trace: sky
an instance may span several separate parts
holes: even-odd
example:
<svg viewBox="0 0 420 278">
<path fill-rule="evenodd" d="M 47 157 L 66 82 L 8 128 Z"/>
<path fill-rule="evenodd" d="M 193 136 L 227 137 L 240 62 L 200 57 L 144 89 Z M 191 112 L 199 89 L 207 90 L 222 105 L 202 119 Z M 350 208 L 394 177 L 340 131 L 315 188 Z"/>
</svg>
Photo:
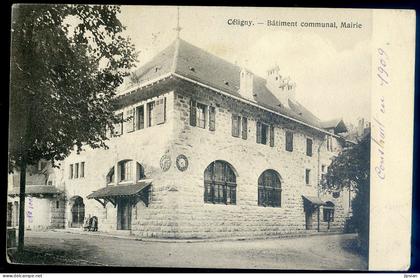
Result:
<svg viewBox="0 0 420 278">
<path fill-rule="evenodd" d="M 370 118 L 371 58 L 371 12 L 366 10 L 348 10 L 289 8 L 253 8 L 231 7 L 179 7 L 180 37 L 190 43 L 230 62 L 245 66 L 259 76 L 265 77 L 268 69 L 278 64 L 282 76 L 289 76 L 296 84 L 296 99 L 322 120 L 329 120 L 335 118 L 342 118 L 347 122 L 355 123 L 359 117 Z M 139 54 L 139 67 L 176 39 L 177 13 L 177 6 L 123 6 L 119 17 L 123 25 L 127 27 L 125 33 L 130 36 Z M 337 22 L 337 26 L 343 21 L 363 24 L 361 29 L 281 27 L 270 27 L 263 24 L 268 20 L 294 21 L 301 22 Z M 250 26 L 228 25 L 228 19 L 235 19 L 251 21 L 256 25 Z"/>
</svg>

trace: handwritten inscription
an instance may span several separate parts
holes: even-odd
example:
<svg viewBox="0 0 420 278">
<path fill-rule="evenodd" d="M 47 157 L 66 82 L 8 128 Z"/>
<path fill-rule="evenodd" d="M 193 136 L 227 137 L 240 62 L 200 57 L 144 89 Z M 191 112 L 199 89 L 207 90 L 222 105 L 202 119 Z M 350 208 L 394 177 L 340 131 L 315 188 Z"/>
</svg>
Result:
<svg viewBox="0 0 420 278">
<path fill-rule="evenodd" d="M 381 179 L 385 179 L 385 127 L 381 120 L 384 116 L 386 112 L 385 99 L 384 95 L 380 95 L 378 111 L 379 111 L 373 119 L 373 123 L 372 128 L 373 128 L 371 137 L 372 141 L 376 144 L 377 148 L 377 153 L 373 155 L 377 155 L 377 162 L 374 168 L 376 175 Z M 389 63 L 389 58 L 387 54 L 383 48 L 378 48 L 377 51 L 378 65 L 376 74 L 377 78 L 376 80 L 381 87 L 389 86 L 390 82 Z"/>
<path fill-rule="evenodd" d="M 28 200 L 28 208 L 26 214 L 27 214 L 27 218 L 29 223 L 32 223 L 33 219 L 33 202 L 32 197 L 29 197 Z"/>
</svg>

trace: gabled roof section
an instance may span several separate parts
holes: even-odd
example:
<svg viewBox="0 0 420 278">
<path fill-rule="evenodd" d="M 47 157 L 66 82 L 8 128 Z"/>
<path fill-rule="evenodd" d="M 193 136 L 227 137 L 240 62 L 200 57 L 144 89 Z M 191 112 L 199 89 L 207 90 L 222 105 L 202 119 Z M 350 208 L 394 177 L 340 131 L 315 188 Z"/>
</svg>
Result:
<svg viewBox="0 0 420 278">
<path fill-rule="evenodd" d="M 347 132 L 348 130 L 343 120 L 341 119 L 334 119 L 332 120 L 321 122 L 321 127 L 325 129 L 334 129 L 335 133 L 338 133 Z"/>
<path fill-rule="evenodd" d="M 139 69 L 135 73 L 138 83 L 141 84 L 165 75 L 171 73 L 187 78 L 239 98 L 243 97 L 239 94 L 240 74 L 241 68 L 238 66 L 197 47 L 181 39 L 176 39 L 174 42 L 161 52 L 154 58 Z M 253 90 L 256 94 L 254 98 L 255 103 L 266 108 L 318 128 L 322 128 L 320 120 L 308 110 L 296 101 L 289 101 L 288 105 L 283 104 L 266 88 L 266 80 L 260 76 L 254 75 Z"/>
</svg>

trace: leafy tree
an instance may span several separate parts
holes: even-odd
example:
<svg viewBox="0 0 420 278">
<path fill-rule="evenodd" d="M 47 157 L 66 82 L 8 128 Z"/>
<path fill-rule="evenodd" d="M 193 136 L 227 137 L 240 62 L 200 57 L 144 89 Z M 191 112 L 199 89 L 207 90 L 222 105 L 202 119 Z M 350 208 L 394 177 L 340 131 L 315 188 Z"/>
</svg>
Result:
<svg viewBox="0 0 420 278">
<path fill-rule="evenodd" d="M 20 195 L 19 250 L 23 250 L 24 228 L 24 202 L 26 166 L 38 162 L 41 158 L 52 161 L 62 160 L 75 148 L 79 153 L 85 145 L 93 148 L 106 147 L 106 135 L 104 131 L 106 127 L 110 128 L 121 119 L 114 115 L 114 104 L 115 90 L 121 84 L 136 60 L 133 43 L 123 33 L 125 28 L 117 18 L 120 11 L 119 6 L 89 5 L 35 5 L 23 4 L 13 6 L 12 16 L 11 81 L 9 136 L 9 171 L 20 170 Z"/>
<path fill-rule="evenodd" d="M 351 220 L 352 224 L 359 234 L 360 246 L 363 252 L 367 254 L 368 249 L 369 227 L 369 200 L 370 178 L 370 133 L 367 133 L 356 145 L 346 148 L 336 157 L 332 161 L 325 176 L 322 181 L 323 190 L 330 192 L 339 191 L 345 188 L 352 190 L 356 194 L 351 204 L 353 213 L 352 219 Z"/>
</svg>

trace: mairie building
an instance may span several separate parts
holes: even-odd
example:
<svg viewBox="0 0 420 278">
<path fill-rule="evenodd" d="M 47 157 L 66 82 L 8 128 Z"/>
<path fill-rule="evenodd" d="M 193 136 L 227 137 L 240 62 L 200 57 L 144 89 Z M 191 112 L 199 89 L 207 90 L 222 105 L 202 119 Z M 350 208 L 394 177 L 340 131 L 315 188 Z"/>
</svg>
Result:
<svg viewBox="0 0 420 278">
<path fill-rule="evenodd" d="M 348 143 L 342 135 L 348 130 L 342 120 L 322 121 L 295 100 L 296 84 L 283 76 L 278 66 L 269 69 L 264 77 L 257 76 L 247 69 L 228 62 L 181 39 L 176 40 L 135 72 L 136 84 L 117 95 L 117 113 L 122 119 L 109 134 L 108 149 L 87 149 L 79 154 L 75 152 L 63 161 L 55 174 L 56 186 L 65 202 L 61 205 L 63 229 L 81 228 L 86 217 L 97 216 L 99 232 L 126 233 L 141 238 L 254 238 L 334 231 L 343 231 L 345 222 L 350 214 L 350 193 L 346 191 L 327 193 L 320 190 L 320 181 L 332 160 Z"/>
</svg>

